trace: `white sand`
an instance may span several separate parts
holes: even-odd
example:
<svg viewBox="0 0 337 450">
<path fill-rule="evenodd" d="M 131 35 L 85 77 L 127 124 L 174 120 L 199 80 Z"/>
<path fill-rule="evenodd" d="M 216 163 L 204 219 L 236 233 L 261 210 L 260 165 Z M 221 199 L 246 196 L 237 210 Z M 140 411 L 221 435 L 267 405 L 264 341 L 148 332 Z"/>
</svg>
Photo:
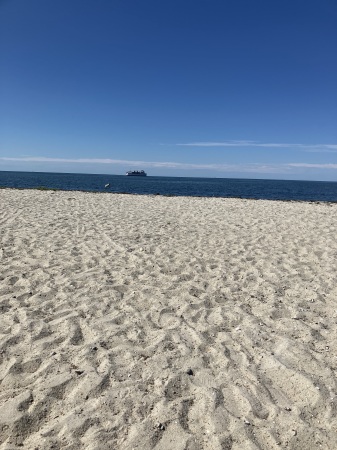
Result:
<svg viewBox="0 0 337 450">
<path fill-rule="evenodd" d="M 336 350 L 337 294 L 336 271 L 337 241 L 337 205 L 228 199 L 181 198 L 5 189 L 0 191 L 0 313 L 0 449 L 170 449 L 174 450 L 223 449 L 337 449 L 337 355 Z"/>
</svg>

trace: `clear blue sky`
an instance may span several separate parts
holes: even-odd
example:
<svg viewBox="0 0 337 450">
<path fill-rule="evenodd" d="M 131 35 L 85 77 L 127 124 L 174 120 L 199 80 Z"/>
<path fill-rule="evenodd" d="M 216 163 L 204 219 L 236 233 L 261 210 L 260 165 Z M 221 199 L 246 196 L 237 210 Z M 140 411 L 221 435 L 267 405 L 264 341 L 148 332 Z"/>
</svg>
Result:
<svg viewBox="0 0 337 450">
<path fill-rule="evenodd" d="M 0 170 L 51 171 L 123 174 L 128 169 L 146 169 L 150 175 L 337 180 L 337 0 L 24 0 L 0 0 Z"/>
</svg>

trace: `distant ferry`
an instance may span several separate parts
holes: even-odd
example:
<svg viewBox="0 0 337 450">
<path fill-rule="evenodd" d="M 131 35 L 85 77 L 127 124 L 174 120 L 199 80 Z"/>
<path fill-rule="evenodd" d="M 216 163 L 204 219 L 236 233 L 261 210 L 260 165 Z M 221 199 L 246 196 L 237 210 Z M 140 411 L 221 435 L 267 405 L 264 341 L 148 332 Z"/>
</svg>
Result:
<svg viewBox="0 0 337 450">
<path fill-rule="evenodd" d="M 126 176 L 147 176 L 147 173 L 142 170 L 140 171 L 128 171 L 126 172 Z"/>
</svg>

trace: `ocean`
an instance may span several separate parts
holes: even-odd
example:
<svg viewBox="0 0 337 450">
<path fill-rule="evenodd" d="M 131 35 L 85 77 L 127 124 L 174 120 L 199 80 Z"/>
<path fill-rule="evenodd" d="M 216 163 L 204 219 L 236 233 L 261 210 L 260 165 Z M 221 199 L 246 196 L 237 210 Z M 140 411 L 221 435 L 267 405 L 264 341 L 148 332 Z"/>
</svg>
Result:
<svg viewBox="0 0 337 450">
<path fill-rule="evenodd" d="M 75 190 L 97 192 L 127 193 L 145 195 L 187 196 L 210 197 L 225 197 L 255 199 L 337 202 L 337 182 L 274 180 L 219 178 L 162 177 L 157 176 L 137 177 L 128 177 L 124 175 L 119 175 L 56 173 L 20 172 L 0 171 L 0 187 L 19 188 L 47 188 L 71 191 Z M 106 183 L 110 184 L 109 188 L 105 188 Z"/>
</svg>

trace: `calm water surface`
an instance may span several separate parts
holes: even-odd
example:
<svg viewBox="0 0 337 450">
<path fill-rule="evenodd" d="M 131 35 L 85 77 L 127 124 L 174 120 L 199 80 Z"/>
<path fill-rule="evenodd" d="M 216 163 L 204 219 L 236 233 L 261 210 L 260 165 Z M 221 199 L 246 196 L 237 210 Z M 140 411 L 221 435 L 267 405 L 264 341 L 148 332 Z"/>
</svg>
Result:
<svg viewBox="0 0 337 450">
<path fill-rule="evenodd" d="M 29 188 L 44 187 L 65 190 L 80 190 L 96 192 L 106 192 L 142 194 L 152 194 L 182 196 L 220 197 L 236 197 L 258 199 L 287 200 L 316 201 L 326 201 L 337 202 L 337 182 L 296 181 L 282 180 L 265 180 L 243 179 L 217 178 L 156 177 L 149 176 L 145 177 L 129 177 L 121 175 L 108 175 L 53 173 L 23 172 L 0 172 L 0 187 L 23 188 Z M 110 183 L 110 188 L 104 189 L 106 183 Z"/>
</svg>

